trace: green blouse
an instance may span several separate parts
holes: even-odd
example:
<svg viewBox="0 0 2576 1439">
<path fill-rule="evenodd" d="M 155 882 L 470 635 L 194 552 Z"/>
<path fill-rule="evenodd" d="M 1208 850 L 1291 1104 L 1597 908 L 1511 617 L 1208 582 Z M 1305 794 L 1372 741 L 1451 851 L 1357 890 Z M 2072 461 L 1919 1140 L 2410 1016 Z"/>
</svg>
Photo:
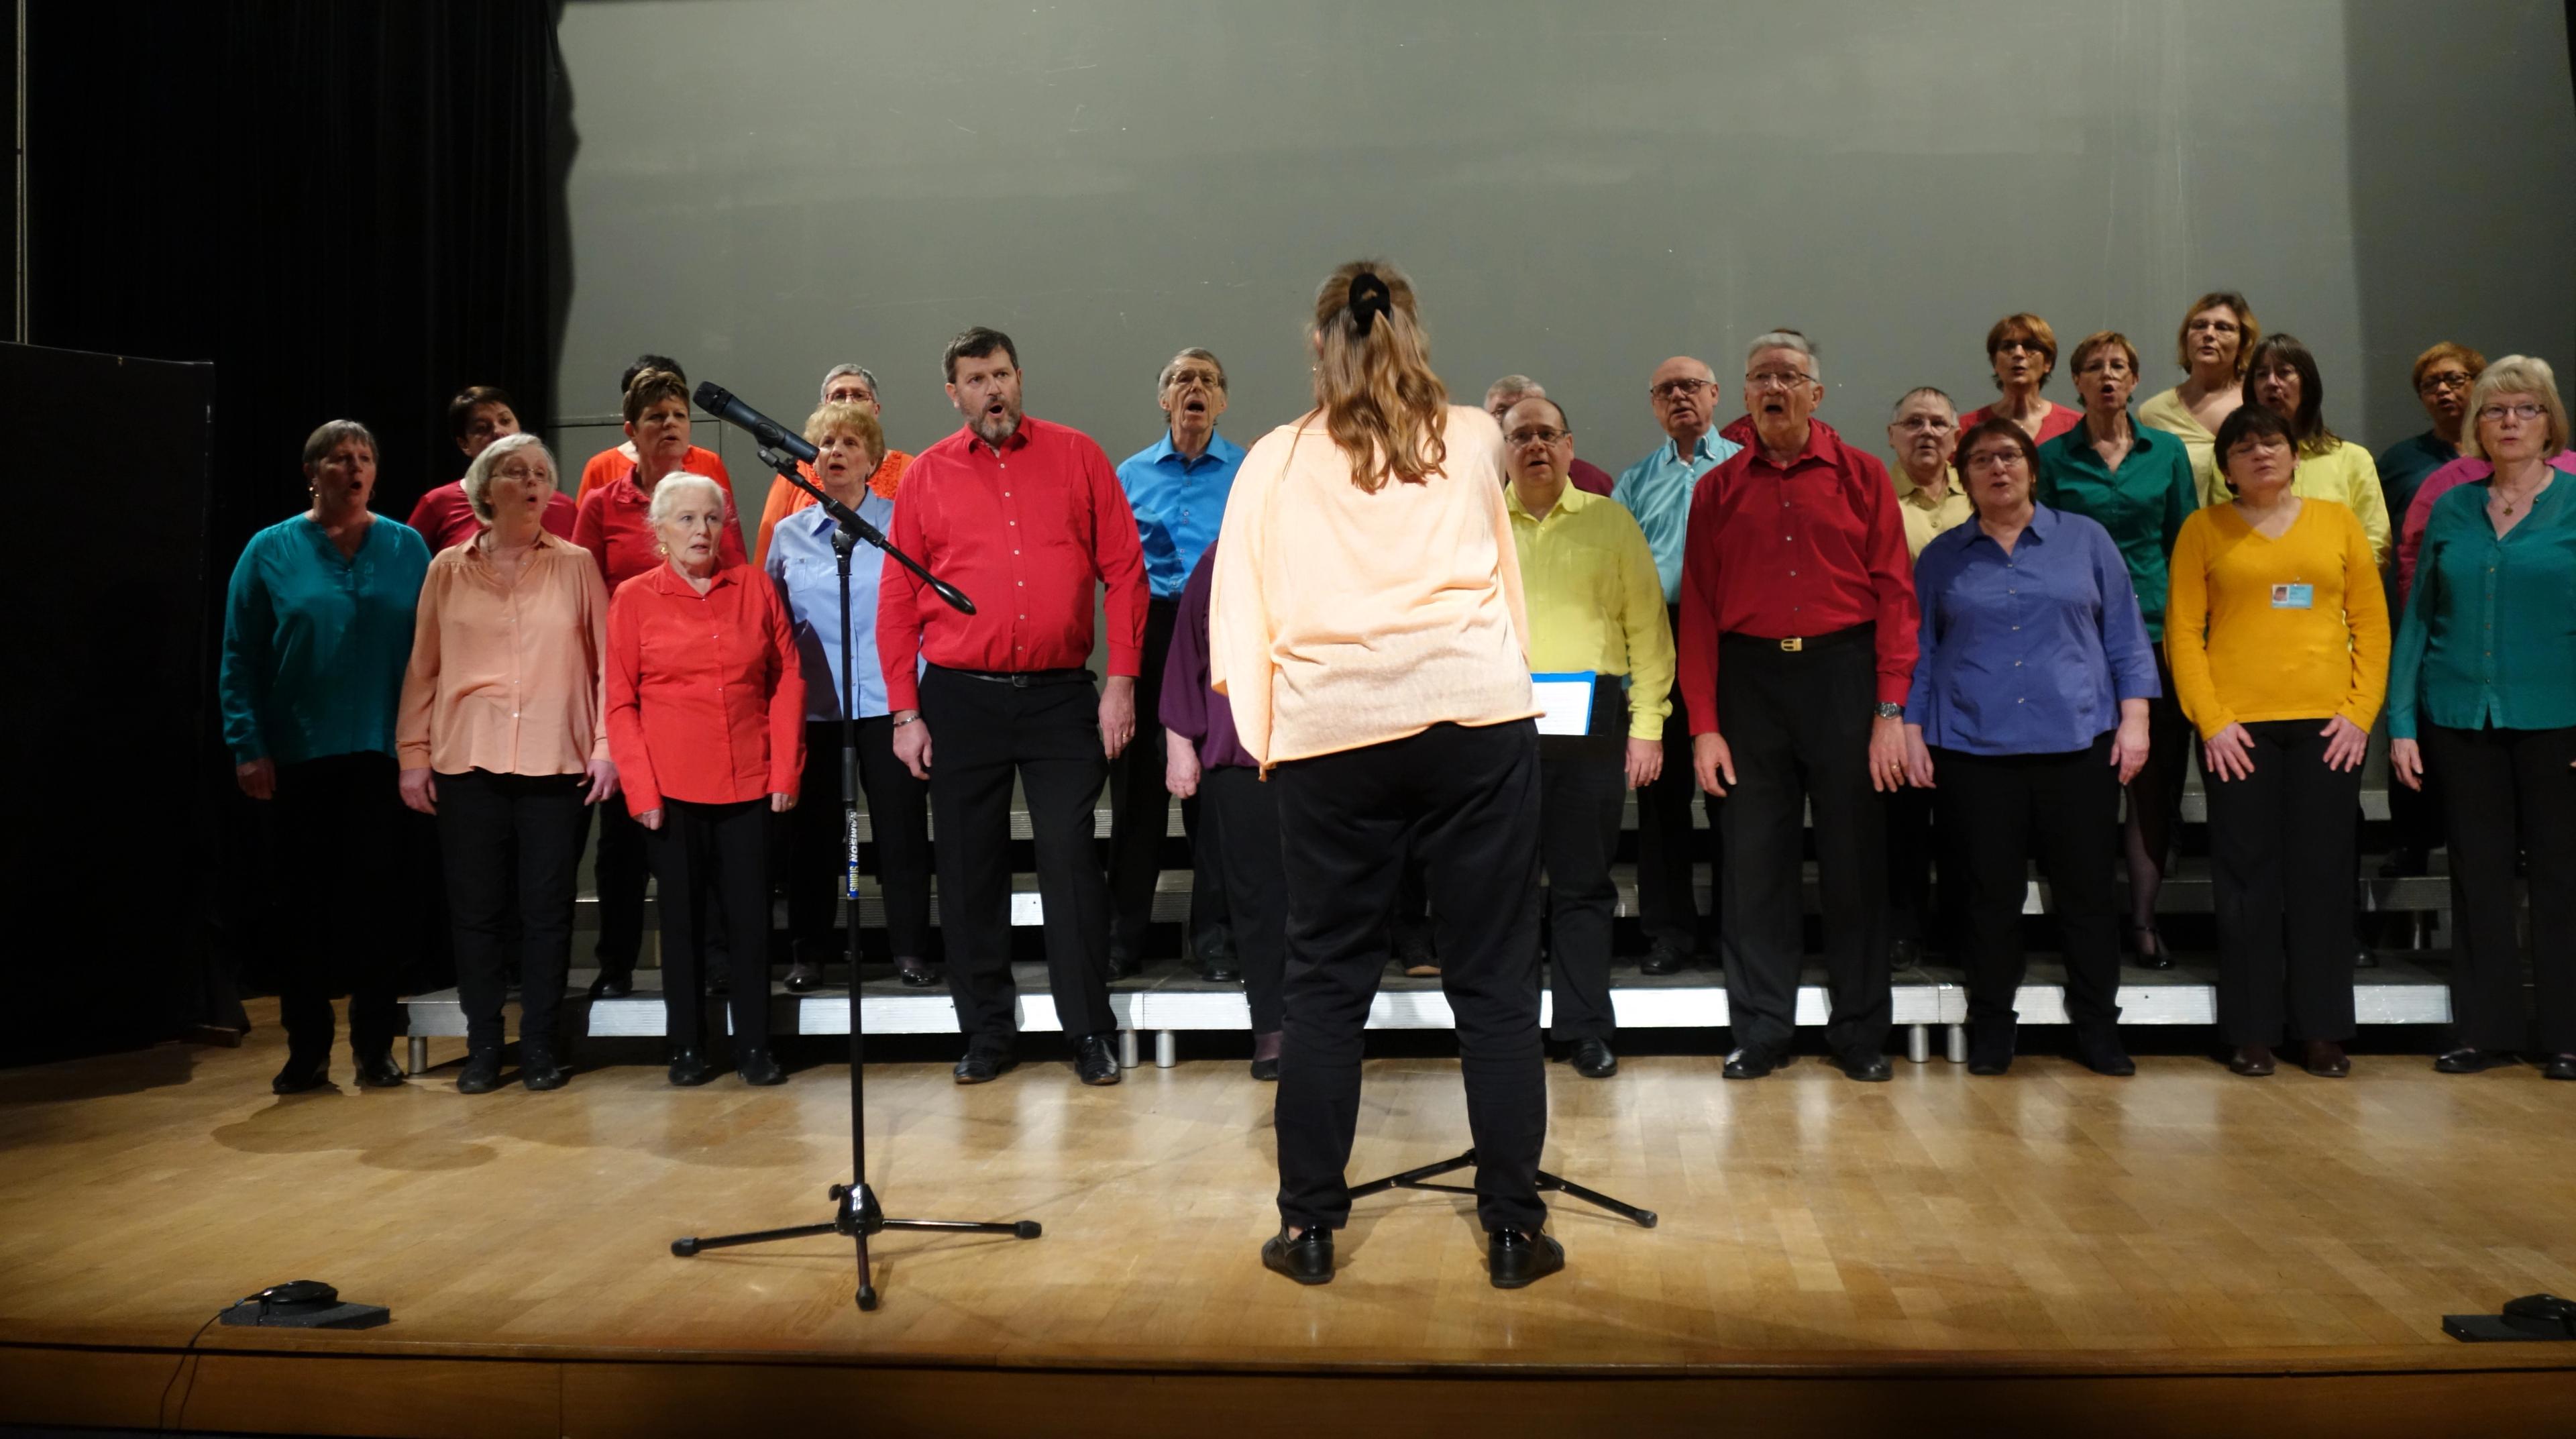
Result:
<svg viewBox="0 0 2576 1439">
<path fill-rule="evenodd" d="M 2132 417 L 2132 447 L 2115 472 L 2106 466 L 2091 441 L 2089 427 L 2082 425 L 2038 447 L 2041 461 L 2035 496 L 2039 504 L 2091 517 L 2108 531 L 2124 558 L 2149 639 L 2161 643 L 2169 584 L 2169 559 L 2185 518 L 2197 507 L 2198 490 L 2185 442 L 2165 431 L 2141 425 Z"/>
<path fill-rule="evenodd" d="M 2576 479 L 2561 474 L 2536 498 L 2528 515 L 2500 538 L 2485 513 L 2491 487 L 2484 481 L 2460 485 L 2435 502 L 2424 535 L 2419 566 L 2394 646 L 2389 697 L 2389 733 L 2395 738 L 2417 738 L 2419 720 L 2452 729 L 2551 729 L 2576 725 L 2576 537 Z"/>
</svg>

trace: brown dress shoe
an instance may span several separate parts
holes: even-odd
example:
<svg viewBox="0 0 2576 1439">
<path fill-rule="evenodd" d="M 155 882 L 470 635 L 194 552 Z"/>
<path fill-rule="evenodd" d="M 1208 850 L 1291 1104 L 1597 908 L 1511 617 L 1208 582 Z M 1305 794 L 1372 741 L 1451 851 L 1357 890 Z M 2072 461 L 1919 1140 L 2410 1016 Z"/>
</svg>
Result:
<svg viewBox="0 0 2576 1439">
<path fill-rule="evenodd" d="M 2275 1060 L 2271 1047 L 2264 1045 L 2245 1045 L 2236 1048 L 2229 1062 L 2229 1068 L 2236 1074 L 2249 1077 L 2263 1077 L 2272 1075 L 2275 1070 Z"/>
<path fill-rule="evenodd" d="M 2341 1045 L 2325 1041 L 2307 1041 L 2303 1055 L 2303 1067 L 2308 1073 L 2319 1077 L 2338 1078 L 2347 1077 L 2351 1071 L 2350 1061 Z"/>
</svg>

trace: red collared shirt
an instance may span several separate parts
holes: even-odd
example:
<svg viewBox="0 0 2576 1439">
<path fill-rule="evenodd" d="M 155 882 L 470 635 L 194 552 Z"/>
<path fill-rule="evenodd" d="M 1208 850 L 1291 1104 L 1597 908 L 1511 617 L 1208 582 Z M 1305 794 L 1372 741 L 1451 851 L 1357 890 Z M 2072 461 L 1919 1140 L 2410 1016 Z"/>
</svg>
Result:
<svg viewBox="0 0 2576 1439">
<path fill-rule="evenodd" d="M 661 808 L 665 797 L 718 805 L 798 792 L 803 766 L 804 684 L 785 606 L 767 577 L 739 563 L 720 567 L 703 596 L 666 563 L 619 586 L 607 614 L 607 740 L 632 814 Z"/>
<path fill-rule="evenodd" d="M 1734 633 L 1769 639 L 1818 636 L 1874 622 L 1876 697 L 1883 704 L 1907 699 L 1917 652 L 1917 609 L 1903 527 L 1893 487 L 1877 458 L 1847 446 L 1829 426 L 1813 420 L 1807 448 L 1783 471 L 1764 458 L 1749 418 L 1741 418 L 1720 432 L 1745 448 L 1701 477 L 1693 494 L 1687 530 L 1680 609 L 1679 680 L 1694 734 L 1717 732 L 1716 681 L 1719 636 Z"/>
<path fill-rule="evenodd" d="M 609 590 L 616 592 L 626 581 L 665 565 L 658 538 L 649 520 L 651 496 L 638 482 L 635 465 L 630 464 L 626 477 L 588 492 L 580 501 L 572 538 L 594 555 Z M 735 511 L 728 497 L 719 541 L 718 562 L 719 570 L 748 563 Z"/>
<path fill-rule="evenodd" d="M 906 470 L 890 539 L 977 604 L 975 616 L 958 614 L 898 565 L 888 564 L 880 590 L 877 636 L 889 703 L 895 711 L 918 708 L 915 655 L 943 667 L 994 672 L 1024 672 L 1085 667 L 1092 651 L 1095 584 L 1105 585 L 1109 676 L 1137 676 L 1146 615 L 1147 590 L 1139 531 L 1114 469 L 1096 442 L 1071 428 L 1027 416 L 999 452 L 963 429 L 924 450 Z"/>
<path fill-rule="evenodd" d="M 407 524 L 423 536 L 433 554 L 475 537 L 486 527 L 473 514 L 461 480 L 429 490 L 417 503 Z M 571 540 L 578 509 L 572 498 L 557 491 L 548 501 L 541 523 L 546 532 Z"/>
</svg>

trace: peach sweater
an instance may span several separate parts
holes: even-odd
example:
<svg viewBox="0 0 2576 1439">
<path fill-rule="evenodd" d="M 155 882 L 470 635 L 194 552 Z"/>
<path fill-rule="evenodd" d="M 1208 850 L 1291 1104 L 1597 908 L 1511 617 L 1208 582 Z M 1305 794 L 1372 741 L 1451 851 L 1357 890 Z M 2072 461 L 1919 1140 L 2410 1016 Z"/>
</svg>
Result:
<svg viewBox="0 0 2576 1439">
<path fill-rule="evenodd" d="M 1272 431 L 1249 449 L 1233 484 L 1216 553 L 1209 633 L 1211 682 L 1228 700 L 1244 747 L 1263 767 L 1403 738 L 1444 722 L 1478 727 L 1536 716 L 1523 638 L 1527 631 L 1521 576 L 1504 500 L 1504 449 L 1496 422 L 1480 410 L 1452 405 L 1447 413 L 1445 470 L 1421 484 L 1387 483 L 1372 495 L 1352 483 L 1350 463 L 1315 414 Z"/>
</svg>

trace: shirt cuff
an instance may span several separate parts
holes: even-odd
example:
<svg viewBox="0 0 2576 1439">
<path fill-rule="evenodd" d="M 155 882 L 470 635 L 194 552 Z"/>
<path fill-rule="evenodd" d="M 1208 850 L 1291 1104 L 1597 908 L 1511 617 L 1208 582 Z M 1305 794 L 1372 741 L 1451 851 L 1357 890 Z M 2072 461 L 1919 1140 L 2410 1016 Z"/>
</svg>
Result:
<svg viewBox="0 0 2576 1439">
<path fill-rule="evenodd" d="M 1878 703 L 1903 705 L 1909 700 L 1912 683 L 1911 671 L 1902 675 L 1878 674 L 1876 678 L 1876 694 Z"/>
<path fill-rule="evenodd" d="M 1136 678 L 1140 676 L 1141 646 L 1129 646 L 1113 643 L 1109 646 L 1106 673 L 1107 677 L 1119 677 Z"/>
<path fill-rule="evenodd" d="M 431 764 L 430 745 L 425 741 L 404 741 L 397 744 L 398 769 L 428 769 Z"/>
</svg>

